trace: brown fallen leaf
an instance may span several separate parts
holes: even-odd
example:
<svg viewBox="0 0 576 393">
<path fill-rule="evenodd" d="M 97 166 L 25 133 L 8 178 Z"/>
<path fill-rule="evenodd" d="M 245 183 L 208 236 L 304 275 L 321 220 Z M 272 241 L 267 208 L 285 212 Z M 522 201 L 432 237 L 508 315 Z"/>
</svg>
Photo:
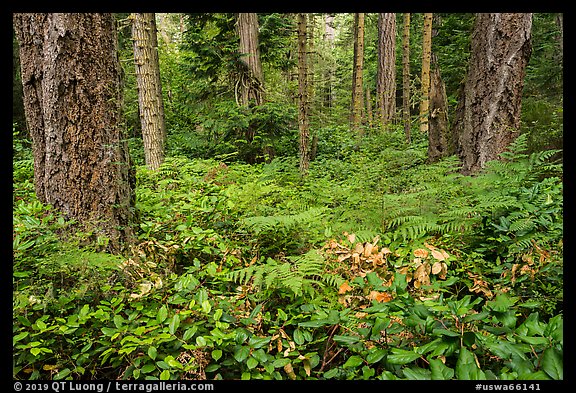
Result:
<svg viewBox="0 0 576 393">
<path fill-rule="evenodd" d="M 295 374 L 291 363 L 287 363 L 283 368 L 287 375 L 293 380 L 297 379 L 296 378 L 296 374 Z"/>
<path fill-rule="evenodd" d="M 442 263 L 437 261 L 433 264 L 431 272 L 435 275 L 439 274 L 442 270 Z"/>
<path fill-rule="evenodd" d="M 371 243 L 366 243 L 364 246 L 363 256 L 365 257 L 369 257 L 372 254 L 373 246 Z"/>
<path fill-rule="evenodd" d="M 347 234 L 345 231 L 345 236 L 347 236 L 348 241 L 353 245 L 356 240 L 356 235 L 354 234 Z"/>
</svg>

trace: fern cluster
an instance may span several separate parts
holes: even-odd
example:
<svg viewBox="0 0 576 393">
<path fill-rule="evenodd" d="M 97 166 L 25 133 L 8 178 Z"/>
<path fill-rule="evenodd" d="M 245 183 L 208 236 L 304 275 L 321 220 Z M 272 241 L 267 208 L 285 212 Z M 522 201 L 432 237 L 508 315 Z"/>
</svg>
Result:
<svg viewBox="0 0 576 393">
<path fill-rule="evenodd" d="M 484 172 L 475 177 L 462 176 L 455 172 L 457 163 L 453 157 L 421 169 L 413 178 L 417 180 L 411 188 L 400 194 L 387 194 L 382 196 L 383 229 L 390 231 L 393 239 L 408 241 L 433 235 L 460 234 L 473 243 L 491 237 L 486 228 L 505 234 L 499 240 L 505 243 L 510 253 L 519 253 L 531 246 L 532 240 L 545 237 L 557 239 L 562 237 L 561 225 L 562 203 L 561 165 L 550 161 L 558 151 L 552 150 L 527 154 L 526 136 L 522 135 L 511 144 L 509 150 L 501 155 L 500 160 L 490 162 Z"/>
<path fill-rule="evenodd" d="M 335 288 L 342 284 L 343 279 L 339 276 L 325 272 L 325 259 L 315 250 L 311 250 L 303 255 L 288 257 L 282 262 L 268 257 L 265 263 L 252 265 L 226 273 L 225 278 L 242 285 L 250 285 L 254 291 L 257 298 L 265 298 L 270 296 L 272 292 L 292 298 L 307 295 L 311 298 L 315 295 L 317 288 L 321 287 L 326 284 Z"/>
<path fill-rule="evenodd" d="M 255 216 L 243 218 L 239 222 L 239 233 L 244 234 L 249 242 L 254 242 L 265 255 L 274 255 L 280 253 L 289 255 L 295 253 L 320 239 L 319 237 L 319 229 L 322 226 L 321 221 L 326 212 L 326 208 L 312 208 L 307 210 L 293 214 L 281 214 L 266 216 Z"/>
</svg>

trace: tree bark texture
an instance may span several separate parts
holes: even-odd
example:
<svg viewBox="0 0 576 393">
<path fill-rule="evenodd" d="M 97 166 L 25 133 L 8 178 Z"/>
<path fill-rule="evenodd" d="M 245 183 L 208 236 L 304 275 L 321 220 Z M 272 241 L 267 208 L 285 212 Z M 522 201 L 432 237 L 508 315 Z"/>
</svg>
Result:
<svg viewBox="0 0 576 393">
<path fill-rule="evenodd" d="M 136 76 L 138 91 L 139 108 L 146 165 L 150 170 L 157 170 L 164 160 L 164 149 L 166 133 L 159 64 L 155 13 L 132 13 L 132 35 Z"/>
<path fill-rule="evenodd" d="M 118 59 L 115 21 L 112 14 L 85 14 L 77 13 L 33 14 L 13 14 L 13 21 L 20 47 L 21 68 L 26 118 L 33 145 L 35 190 L 39 200 L 59 210 L 68 218 L 77 220 L 82 229 L 109 237 L 108 249 L 112 251 L 119 250 L 122 242 L 132 240 L 131 226 L 133 199 L 133 176 L 131 176 L 128 152 L 123 133 L 119 126 L 121 110 L 120 67 Z"/>
<path fill-rule="evenodd" d="M 556 23 L 559 30 L 558 42 L 560 50 L 560 58 L 563 63 L 563 13 L 558 13 L 556 16 Z"/>
<path fill-rule="evenodd" d="M 365 13 L 355 13 L 354 44 L 354 64 L 352 96 L 352 129 L 362 135 L 362 129 L 363 93 L 363 73 L 364 51 L 364 25 Z"/>
<path fill-rule="evenodd" d="M 245 106 L 249 106 L 252 100 L 255 105 L 261 105 L 264 99 L 263 74 L 260 56 L 258 32 L 259 29 L 257 13 L 239 13 L 237 16 L 237 29 L 240 41 L 239 47 L 240 55 L 240 61 L 244 66 L 239 78 L 236 91 L 239 92 L 239 104 Z"/>
<path fill-rule="evenodd" d="M 299 127 L 299 170 L 302 175 L 306 175 L 308 171 L 310 158 L 309 153 L 309 118 L 308 79 L 307 70 L 308 66 L 307 57 L 307 21 L 306 14 L 302 13 L 297 13 L 298 35 L 298 85 L 299 109 L 298 113 Z"/>
<path fill-rule="evenodd" d="M 428 162 L 437 162 L 442 158 L 448 156 L 450 152 L 448 130 L 449 130 L 447 97 L 445 85 L 441 77 L 440 71 L 435 54 L 432 52 L 431 62 L 432 66 L 430 88 L 430 104 L 429 109 L 430 111 L 428 137 L 429 142 L 428 147 Z"/>
<path fill-rule="evenodd" d="M 479 13 L 476 17 L 472 39 L 469 67 L 456 115 L 455 126 L 458 137 L 458 153 L 462 162 L 462 174 L 475 174 L 482 169 L 488 161 L 495 160 L 517 136 L 520 122 L 522 92 L 526 67 L 531 54 L 531 35 L 532 13 Z"/>
<path fill-rule="evenodd" d="M 403 18 L 403 36 L 402 43 L 403 51 L 402 62 L 403 66 L 402 77 L 402 86 L 403 91 L 402 96 L 402 110 L 405 135 L 407 143 L 411 144 L 411 126 L 410 103 L 410 21 L 411 17 L 410 13 L 404 13 Z"/>
<path fill-rule="evenodd" d="M 385 126 L 393 120 L 396 110 L 396 13 L 378 13 L 378 60 L 377 83 L 377 94 L 378 116 L 382 126 Z"/>
<path fill-rule="evenodd" d="M 420 113 L 420 132 L 428 132 L 429 104 L 430 74 L 431 49 L 432 31 L 432 21 L 433 13 L 425 13 L 424 16 L 423 37 L 422 48 L 422 59 L 421 82 L 421 98 L 419 115 Z"/>
</svg>

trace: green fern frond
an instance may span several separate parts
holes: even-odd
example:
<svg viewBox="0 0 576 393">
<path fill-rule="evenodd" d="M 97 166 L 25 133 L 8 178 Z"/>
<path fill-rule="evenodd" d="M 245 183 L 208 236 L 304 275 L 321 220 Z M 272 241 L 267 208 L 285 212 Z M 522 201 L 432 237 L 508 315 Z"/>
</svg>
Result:
<svg viewBox="0 0 576 393">
<path fill-rule="evenodd" d="M 241 225 L 251 230 L 257 234 L 260 233 L 265 232 L 277 227 L 290 228 L 298 224 L 305 223 L 315 220 L 324 214 L 327 209 L 322 207 L 320 208 L 313 208 L 296 214 L 267 216 L 257 216 L 244 218 L 240 221 Z"/>
<path fill-rule="evenodd" d="M 533 219 L 530 217 L 526 217 L 512 222 L 509 228 L 510 231 L 515 233 L 529 231 L 535 228 L 535 224 Z"/>
<path fill-rule="evenodd" d="M 312 250 L 307 253 L 302 255 L 289 257 L 289 261 L 281 263 L 270 258 L 263 265 L 254 265 L 244 268 L 232 271 L 226 274 L 226 278 L 232 281 L 245 285 L 251 281 L 254 288 L 259 292 L 263 294 L 268 291 L 273 290 L 287 290 L 295 296 L 299 296 L 305 293 L 313 293 L 314 286 L 321 286 L 326 279 L 328 283 L 339 283 L 338 279 L 331 277 L 325 277 L 324 272 L 324 259 L 316 250 Z"/>
</svg>

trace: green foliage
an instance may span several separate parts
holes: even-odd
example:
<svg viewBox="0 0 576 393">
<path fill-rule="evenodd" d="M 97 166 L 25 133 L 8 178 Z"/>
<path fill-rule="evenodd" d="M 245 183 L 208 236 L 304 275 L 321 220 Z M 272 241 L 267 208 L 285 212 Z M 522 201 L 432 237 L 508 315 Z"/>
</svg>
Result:
<svg viewBox="0 0 576 393">
<path fill-rule="evenodd" d="M 22 137 L 23 132 L 17 130 L 17 124 L 13 122 L 12 132 L 13 160 L 19 161 L 31 159 L 32 154 L 31 149 L 31 141 L 26 137 Z"/>
<path fill-rule="evenodd" d="M 563 111 L 562 100 L 558 103 L 548 99 L 544 99 L 536 97 L 527 97 L 523 100 L 522 107 L 522 123 L 521 132 L 528 134 L 528 142 L 529 152 L 536 152 L 551 149 L 561 149 L 563 145 Z"/>
<path fill-rule="evenodd" d="M 287 296 L 292 299 L 301 298 L 312 300 L 318 294 L 317 289 L 325 283 L 333 287 L 337 287 L 344 281 L 338 276 L 325 273 L 324 269 L 325 261 L 317 250 L 311 250 L 306 253 L 298 256 L 287 257 L 285 261 L 281 262 L 268 258 L 264 264 L 254 264 L 242 269 L 231 270 L 226 277 L 245 286 L 249 285 L 255 292 L 254 299 L 263 300 L 276 295 L 280 297 Z"/>
<path fill-rule="evenodd" d="M 128 28 L 121 23 L 120 43 L 126 83 L 125 126 L 136 171 L 136 242 L 120 256 L 101 252 L 108 239 L 74 229 L 74 224 L 35 197 L 30 143 L 13 126 L 13 374 L 14 379 L 271 379 L 435 379 L 539 380 L 563 378 L 563 170 L 560 161 L 562 119 L 557 96 L 535 94 L 557 85 L 557 73 L 548 81 L 543 77 L 557 65 L 552 64 L 555 32 L 552 17 L 538 14 L 535 18 L 536 57 L 528 74 L 522 134 L 499 159 L 475 178 L 459 175 L 459 161 L 452 156 L 434 164 L 427 164 L 427 135 L 414 132 L 412 144 L 406 145 L 403 128 L 394 124 L 386 130 L 366 126 L 362 139 L 351 135 L 348 124 L 352 49 L 351 14 L 337 14 L 334 24 L 344 28 L 329 53 L 316 18 L 315 42 L 315 92 L 311 134 L 317 138 L 317 151 L 306 178 L 299 175 L 295 80 L 291 80 L 293 24 L 291 15 L 260 14 L 261 53 L 265 67 L 267 102 L 260 107 L 242 108 L 235 103 L 232 88 L 237 46 L 233 14 L 196 14 L 185 17 L 189 28 L 184 43 L 159 41 L 167 124 L 167 159 L 156 172 L 144 168 Z M 452 100 L 464 71 L 472 14 L 443 14 L 434 47 Z M 375 80 L 376 45 L 367 47 L 366 86 Z M 412 53 L 420 53 L 421 14 L 413 14 Z M 376 41 L 375 14 L 367 14 L 366 42 Z M 411 64 L 415 76 L 421 57 L 412 55 Z M 324 96 L 330 91 L 334 99 L 328 108 Z"/>
<path fill-rule="evenodd" d="M 292 254 L 307 246 L 307 241 L 315 241 L 314 236 L 313 229 L 321 225 L 320 220 L 324 215 L 325 209 L 318 208 L 314 208 L 300 213 L 285 215 L 246 217 L 239 222 L 239 230 L 248 238 L 257 243 L 262 253 L 266 255 L 274 255 L 281 253 Z"/>
</svg>

